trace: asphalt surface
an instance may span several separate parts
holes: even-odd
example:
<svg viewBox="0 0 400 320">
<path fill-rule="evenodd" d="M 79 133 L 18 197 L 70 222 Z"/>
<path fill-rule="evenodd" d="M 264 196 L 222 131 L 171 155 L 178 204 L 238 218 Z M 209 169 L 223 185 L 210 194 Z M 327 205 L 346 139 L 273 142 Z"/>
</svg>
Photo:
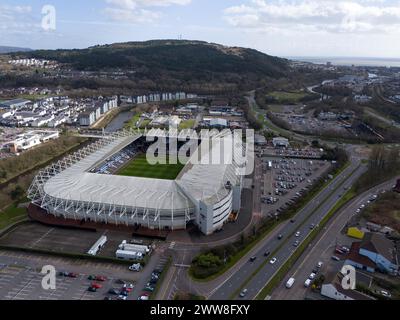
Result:
<svg viewBox="0 0 400 320">
<path fill-rule="evenodd" d="M 319 261 L 324 263 L 321 272 L 326 274 L 327 272 L 337 270 L 342 266 L 343 262 L 336 262 L 331 259 L 337 243 L 348 246 L 355 240 L 339 234 L 346 226 L 349 220 L 355 215 L 356 211 L 362 204 L 366 204 L 373 194 L 380 194 L 382 190 L 390 190 L 396 180 L 394 179 L 390 181 L 375 187 L 362 194 L 354 199 L 348 204 L 336 215 L 335 219 L 331 220 L 319 237 L 317 237 L 311 247 L 304 252 L 278 287 L 274 291 L 270 298 L 274 300 L 301 300 L 305 298 L 309 289 L 305 288 L 304 283 Z M 295 283 L 290 290 L 285 287 L 286 281 L 292 277 L 296 279 Z"/>
<path fill-rule="evenodd" d="M 301 243 L 308 235 L 311 232 L 310 225 L 313 224 L 317 225 L 337 202 L 346 191 L 358 178 L 365 171 L 365 167 L 361 165 L 358 161 L 354 161 L 296 215 L 294 224 L 289 222 L 282 228 L 280 233 L 284 236 L 280 241 L 277 237 L 267 240 L 260 248 L 255 255 L 258 258 L 253 262 L 248 262 L 244 264 L 233 274 L 229 277 L 220 285 L 211 292 L 210 300 L 219 300 L 240 299 L 245 300 L 254 299 L 257 295 L 284 263 L 293 253 L 296 249 L 293 244 L 297 239 Z M 249 290 L 244 298 L 239 298 L 238 293 L 243 288 Z M 268 262 L 275 256 L 277 260 L 273 265 Z M 264 256 L 264 252 L 271 252 L 271 255 L 266 258 Z M 300 237 L 295 237 L 296 231 L 300 231 Z M 253 275 L 258 270 L 254 277 Z"/>
</svg>

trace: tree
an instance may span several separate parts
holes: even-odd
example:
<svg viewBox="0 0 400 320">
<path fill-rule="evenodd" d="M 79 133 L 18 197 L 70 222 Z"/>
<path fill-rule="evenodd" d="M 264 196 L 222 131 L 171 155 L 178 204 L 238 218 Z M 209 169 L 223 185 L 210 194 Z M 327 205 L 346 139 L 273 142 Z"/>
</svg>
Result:
<svg viewBox="0 0 400 320">
<path fill-rule="evenodd" d="M 10 195 L 12 199 L 13 200 L 17 200 L 21 198 L 24 194 L 25 193 L 22 187 L 21 186 L 17 185 L 15 189 L 11 191 Z"/>
</svg>

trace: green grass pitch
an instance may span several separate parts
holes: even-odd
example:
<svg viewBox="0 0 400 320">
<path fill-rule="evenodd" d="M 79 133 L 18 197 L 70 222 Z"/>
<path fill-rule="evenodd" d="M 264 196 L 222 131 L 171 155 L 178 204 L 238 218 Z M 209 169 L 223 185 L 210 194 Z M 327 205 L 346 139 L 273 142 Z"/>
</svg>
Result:
<svg viewBox="0 0 400 320">
<path fill-rule="evenodd" d="M 124 176 L 129 176 L 158 179 L 173 180 L 178 176 L 182 169 L 183 169 L 184 165 L 179 163 L 177 164 L 160 164 L 152 165 L 148 163 L 145 154 L 142 154 L 137 156 L 132 160 L 116 174 Z"/>
</svg>

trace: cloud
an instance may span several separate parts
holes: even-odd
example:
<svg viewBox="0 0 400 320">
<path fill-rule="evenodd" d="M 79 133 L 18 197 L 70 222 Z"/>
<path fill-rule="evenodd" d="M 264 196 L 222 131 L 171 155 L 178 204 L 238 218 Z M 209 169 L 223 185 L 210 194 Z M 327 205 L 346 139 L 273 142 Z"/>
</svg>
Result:
<svg viewBox="0 0 400 320">
<path fill-rule="evenodd" d="M 32 6 L 20 6 L 0 5 L 0 35 L 25 34 L 30 34 L 38 30 L 40 26 L 40 16 L 35 18 L 32 14 Z"/>
<path fill-rule="evenodd" d="M 339 33 L 400 33 L 400 2 L 381 0 L 294 0 L 290 1 L 286 0 L 269 1 L 263 0 L 252 0 L 247 4 L 245 4 L 229 7 L 224 10 L 224 18 L 228 23 L 234 27 L 264 32 L 268 32 L 272 30 L 284 33 L 292 32 Z"/>
<path fill-rule="evenodd" d="M 181 5 L 181 6 L 190 4 L 192 0 L 105 0 L 108 5 L 103 12 L 112 20 L 118 21 L 122 21 L 134 23 L 140 23 L 151 22 L 158 19 L 163 15 L 156 8 L 173 6 L 174 5 Z"/>
</svg>

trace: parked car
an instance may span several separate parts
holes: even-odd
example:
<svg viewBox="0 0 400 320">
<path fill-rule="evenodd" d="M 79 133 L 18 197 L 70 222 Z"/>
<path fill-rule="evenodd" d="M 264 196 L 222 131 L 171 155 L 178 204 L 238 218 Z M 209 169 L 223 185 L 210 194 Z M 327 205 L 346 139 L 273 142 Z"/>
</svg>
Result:
<svg viewBox="0 0 400 320">
<path fill-rule="evenodd" d="M 268 251 L 264 253 L 264 256 L 267 257 L 270 255 L 270 251 Z"/>
<path fill-rule="evenodd" d="M 314 280 L 316 276 L 316 274 L 315 273 L 311 273 L 309 277 L 310 280 Z"/>
<path fill-rule="evenodd" d="M 127 300 L 127 296 L 123 295 L 119 295 L 118 298 L 118 300 Z"/>
<path fill-rule="evenodd" d="M 111 297 L 107 296 L 106 297 L 105 296 L 103 300 L 107 300 L 111 301 L 113 299 Z"/>
<path fill-rule="evenodd" d="M 107 280 L 107 278 L 103 276 L 96 276 L 94 280 L 98 281 L 103 282 Z"/>
<path fill-rule="evenodd" d="M 340 261 L 340 258 L 336 256 L 332 256 L 331 259 L 335 261 Z"/>
<path fill-rule="evenodd" d="M 152 292 L 156 289 L 155 288 L 151 286 L 147 286 L 142 290 Z"/>
<path fill-rule="evenodd" d="M 120 293 L 120 291 L 116 289 L 111 289 L 107 292 L 110 294 L 115 295 L 119 295 Z"/>
<path fill-rule="evenodd" d="M 97 288 L 90 286 L 88 289 L 89 292 L 97 292 Z"/>
<path fill-rule="evenodd" d="M 323 264 L 323 262 L 318 262 L 317 264 L 317 268 L 320 268 L 318 269 L 322 268 Z"/>
<path fill-rule="evenodd" d="M 270 260 L 270 264 L 275 264 L 277 260 L 277 258 L 275 257 Z"/>
<path fill-rule="evenodd" d="M 258 258 L 254 256 L 250 258 L 250 262 L 253 262 Z"/>
<path fill-rule="evenodd" d="M 281 234 L 278 235 L 278 240 L 281 240 L 283 237 L 283 235 Z"/>
<path fill-rule="evenodd" d="M 301 231 L 297 231 L 295 235 L 295 237 L 299 237 L 301 233 L 299 232 Z"/>
<path fill-rule="evenodd" d="M 88 278 L 88 280 L 95 280 L 96 276 L 92 275 L 89 275 Z"/>
<path fill-rule="evenodd" d="M 311 224 L 310 227 L 311 230 L 315 228 L 315 224 Z"/>
<path fill-rule="evenodd" d="M 97 283 L 93 282 L 91 285 L 92 288 L 101 289 L 102 287 L 103 286 Z"/>
<path fill-rule="evenodd" d="M 295 241 L 293 245 L 295 246 L 293 247 L 298 247 L 299 243 L 299 241 Z"/>
<path fill-rule="evenodd" d="M 307 279 L 304 284 L 304 285 L 307 289 L 311 284 L 313 282 L 309 279 Z"/>
<path fill-rule="evenodd" d="M 71 272 L 67 274 L 67 277 L 73 278 L 77 278 L 78 276 L 78 274 L 76 273 Z"/>
</svg>

